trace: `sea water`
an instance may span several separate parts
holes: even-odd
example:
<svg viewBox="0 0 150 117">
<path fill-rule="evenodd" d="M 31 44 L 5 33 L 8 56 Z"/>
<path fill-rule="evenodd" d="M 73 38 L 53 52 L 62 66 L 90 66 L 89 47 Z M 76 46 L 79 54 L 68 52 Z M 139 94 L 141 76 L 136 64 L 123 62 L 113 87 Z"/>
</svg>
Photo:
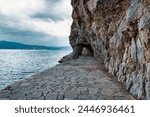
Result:
<svg viewBox="0 0 150 117">
<path fill-rule="evenodd" d="M 26 78 L 32 75 L 40 72 L 48 68 L 55 66 L 62 57 L 70 53 L 72 51 L 69 49 L 65 49 L 67 50 L 0 50 L 0 89 L 2 89 L 8 85 L 12 83 L 21 79 Z"/>
</svg>

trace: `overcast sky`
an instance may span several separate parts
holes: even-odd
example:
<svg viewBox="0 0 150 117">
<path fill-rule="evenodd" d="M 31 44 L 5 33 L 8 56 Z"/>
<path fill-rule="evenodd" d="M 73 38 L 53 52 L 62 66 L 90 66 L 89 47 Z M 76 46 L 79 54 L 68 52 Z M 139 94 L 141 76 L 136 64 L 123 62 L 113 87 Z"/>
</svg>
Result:
<svg viewBox="0 0 150 117">
<path fill-rule="evenodd" d="M 44 45 L 51 46 L 65 46 L 69 44 L 68 37 L 70 33 L 70 28 L 72 20 L 71 17 L 72 8 L 70 4 L 70 0 L 0 0 L 0 40 L 6 40 L 11 41 L 20 42 L 28 44 Z"/>
</svg>

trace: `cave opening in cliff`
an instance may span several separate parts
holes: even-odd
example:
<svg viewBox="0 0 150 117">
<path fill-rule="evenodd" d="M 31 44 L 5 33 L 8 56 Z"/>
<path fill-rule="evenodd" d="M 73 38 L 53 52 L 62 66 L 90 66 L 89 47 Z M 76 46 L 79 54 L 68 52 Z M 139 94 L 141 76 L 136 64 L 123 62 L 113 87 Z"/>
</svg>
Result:
<svg viewBox="0 0 150 117">
<path fill-rule="evenodd" d="M 84 55 L 93 56 L 93 50 L 90 44 L 89 44 L 85 42 L 79 42 L 81 43 L 77 43 L 75 47 L 73 49 L 72 58 L 75 59 L 79 58 L 79 56 Z"/>
</svg>

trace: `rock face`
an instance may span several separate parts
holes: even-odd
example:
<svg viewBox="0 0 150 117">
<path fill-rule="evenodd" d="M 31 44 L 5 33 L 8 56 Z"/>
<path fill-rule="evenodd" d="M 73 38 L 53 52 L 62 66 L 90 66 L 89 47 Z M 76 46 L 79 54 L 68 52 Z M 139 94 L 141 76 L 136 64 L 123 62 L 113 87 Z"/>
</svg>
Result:
<svg viewBox="0 0 150 117">
<path fill-rule="evenodd" d="M 88 43 L 92 49 L 93 54 L 95 58 L 101 60 L 104 66 L 109 72 L 118 77 L 118 81 L 123 83 L 128 91 L 134 96 L 139 99 L 150 99 L 150 1 L 148 0 L 72 0 L 73 11 L 72 15 L 73 21 L 71 29 L 70 40 L 70 44 L 75 51 L 75 46 L 77 41 L 84 42 Z"/>
</svg>

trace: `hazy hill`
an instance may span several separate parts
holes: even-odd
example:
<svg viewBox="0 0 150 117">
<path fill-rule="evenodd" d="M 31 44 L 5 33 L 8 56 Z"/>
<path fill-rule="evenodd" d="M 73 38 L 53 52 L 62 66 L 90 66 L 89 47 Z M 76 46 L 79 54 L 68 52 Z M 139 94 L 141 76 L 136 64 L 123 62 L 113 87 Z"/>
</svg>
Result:
<svg viewBox="0 0 150 117">
<path fill-rule="evenodd" d="M 29 45 L 16 42 L 2 41 L 0 41 L 0 49 L 25 49 L 29 50 L 32 49 L 37 50 L 42 49 L 53 50 L 57 50 L 69 48 L 70 47 L 49 47 L 45 46 L 33 45 Z"/>
</svg>

